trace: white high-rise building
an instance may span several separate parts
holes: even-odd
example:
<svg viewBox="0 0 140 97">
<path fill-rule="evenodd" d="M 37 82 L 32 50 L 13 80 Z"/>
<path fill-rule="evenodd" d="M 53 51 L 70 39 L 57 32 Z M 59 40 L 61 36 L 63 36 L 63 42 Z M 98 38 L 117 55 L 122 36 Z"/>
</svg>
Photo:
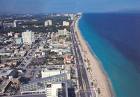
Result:
<svg viewBox="0 0 140 97">
<path fill-rule="evenodd" d="M 13 27 L 17 27 L 16 22 L 18 21 L 14 20 Z"/>
<path fill-rule="evenodd" d="M 44 25 L 45 27 L 53 25 L 52 24 L 52 20 L 48 20 L 46 21 L 45 21 Z"/>
<path fill-rule="evenodd" d="M 25 44 L 29 44 L 30 45 L 34 42 L 35 42 L 34 36 L 34 32 L 27 30 L 26 32 L 22 32 L 22 37 L 24 45 Z"/>
</svg>

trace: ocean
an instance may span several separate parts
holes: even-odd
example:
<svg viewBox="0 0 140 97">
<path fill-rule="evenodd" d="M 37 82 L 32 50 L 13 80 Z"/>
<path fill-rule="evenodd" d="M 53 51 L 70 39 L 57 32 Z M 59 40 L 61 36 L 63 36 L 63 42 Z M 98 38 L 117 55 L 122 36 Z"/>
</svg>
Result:
<svg viewBox="0 0 140 97">
<path fill-rule="evenodd" d="M 82 17 L 79 22 L 79 27 L 84 38 L 87 42 L 89 45 L 91 49 L 96 55 L 102 63 L 102 66 L 107 75 L 111 82 L 113 90 L 114 90 L 116 97 L 140 97 L 140 46 L 140 14 L 134 13 L 101 13 L 103 14 L 97 13 L 99 14 L 94 13 L 94 14 L 89 13 L 87 14 L 83 14 Z"/>
</svg>

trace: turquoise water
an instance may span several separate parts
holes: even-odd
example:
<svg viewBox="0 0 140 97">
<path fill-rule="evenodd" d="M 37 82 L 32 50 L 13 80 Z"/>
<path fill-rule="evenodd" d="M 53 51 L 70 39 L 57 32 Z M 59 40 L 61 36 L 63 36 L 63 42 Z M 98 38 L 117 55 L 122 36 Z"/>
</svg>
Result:
<svg viewBox="0 0 140 97">
<path fill-rule="evenodd" d="M 113 89 L 115 93 L 116 97 L 140 97 L 140 73 L 138 72 L 137 71 L 134 63 L 132 62 L 121 53 L 115 46 L 111 45 L 111 41 L 108 40 L 102 36 L 95 30 L 94 26 L 91 25 L 87 23 L 87 21 L 83 18 L 81 18 L 79 23 L 79 27 L 81 31 L 81 33 L 89 45 L 92 50 L 96 55 L 102 63 L 102 65 L 108 76 L 112 84 Z"/>
</svg>

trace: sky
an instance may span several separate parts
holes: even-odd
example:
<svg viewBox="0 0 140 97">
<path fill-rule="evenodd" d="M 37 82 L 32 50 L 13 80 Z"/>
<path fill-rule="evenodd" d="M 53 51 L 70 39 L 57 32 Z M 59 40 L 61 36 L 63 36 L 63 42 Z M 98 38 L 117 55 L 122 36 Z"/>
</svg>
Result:
<svg viewBox="0 0 140 97">
<path fill-rule="evenodd" d="M 139 11 L 140 13 L 140 0 L 0 0 L 0 13 L 38 13 L 59 12 L 108 12 L 125 11 Z"/>
</svg>

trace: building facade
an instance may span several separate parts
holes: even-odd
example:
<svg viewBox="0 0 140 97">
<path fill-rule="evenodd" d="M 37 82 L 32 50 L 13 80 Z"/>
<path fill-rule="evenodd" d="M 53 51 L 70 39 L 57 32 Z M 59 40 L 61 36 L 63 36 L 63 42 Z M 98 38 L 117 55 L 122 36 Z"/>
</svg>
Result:
<svg viewBox="0 0 140 97">
<path fill-rule="evenodd" d="M 34 42 L 35 42 L 34 36 L 34 32 L 27 30 L 26 32 L 22 32 L 22 39 L 24 44 L 29 44 L 30 45 Z"/>
<path fill-rule="evenodd" d="M 47 20 L 46 22 L 45 20 L 44 26 L 47 27 L 48 26 L 52 26 L 52 20 Z"/>
</svg>

